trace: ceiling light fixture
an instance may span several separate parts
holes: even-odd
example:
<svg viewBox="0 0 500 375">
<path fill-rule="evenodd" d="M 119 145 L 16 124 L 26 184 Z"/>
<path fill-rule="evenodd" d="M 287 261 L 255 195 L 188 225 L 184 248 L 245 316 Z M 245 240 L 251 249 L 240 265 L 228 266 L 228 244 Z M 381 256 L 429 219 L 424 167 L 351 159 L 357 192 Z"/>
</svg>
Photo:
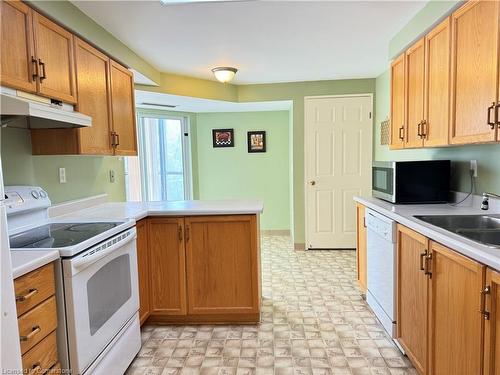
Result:
<svg viewBox="0 0 500 375">
<path fill-rule="evenodd" d="M 221 82 L 224 83 L 230 82 L 234 77 L 237 71 L 239 71 L 235 68 L 231 67 L 217 67 L 212 69 L 213 74 L 214 74 L 216 79 Z"/>
</svg>

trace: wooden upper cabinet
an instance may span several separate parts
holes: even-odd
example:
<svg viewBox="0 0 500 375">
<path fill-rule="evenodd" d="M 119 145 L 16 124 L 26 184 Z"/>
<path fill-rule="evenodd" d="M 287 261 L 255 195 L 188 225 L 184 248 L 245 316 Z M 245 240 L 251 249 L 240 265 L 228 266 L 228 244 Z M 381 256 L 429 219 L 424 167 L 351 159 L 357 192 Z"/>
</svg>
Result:
<svg viewBox="0 0 500 375">
<path fill-rule="evenodd" d="M 393 61 L 391 65 L 391 132 L 390 149 L 399 149 L 404 147 L 404 142 L 406 129 L 405 118 L 406 97 L 405 90 L 405 55 L 403 54 Z"/>
<path fill-rule="evenodd" d="M 113 149 L 111 143 L 112 122 L 111 111 L 110 68 L 110 59 L 92 46 L 78 38 L 75 38 L 75 52 L 77 79 L 78 101 L 76 110 L 89 116 L 92 117 L 92 126 L 89 128 L 78 129 L 80 154 L 96 154 L 113 155 Z"/>
<path fill-rule="evenodd" d="M 428 315 L 428 279 L 426 275 L 424 266 L 425 258 L 428 253 L 428 239 L 422 235 L 398 224 L 397 229 L 397 332 L 398 341 L 421 375 L 426 373 L 428 362 L 428 347 L 427 343 L 428 331 L 427 319 Z"/>
<path fill-rule="evenodd" d="M 425 81 L 424 122 L 422 126 L 422 131 L 424 139 L 424 146 L 444 146 L 448 145 L 449 124 L 450 80 L 450 58 L 451 54 L 450 40 L 451 36 L 450 29 L 450 19 L 449 17 L 433 29 L 425 38 L 425 58 L 426 76 Z"/>
<path fill-rule="evenodd" d="M 185 218 L 186 232 L 186 239 L 188 294 L 188 313 L 192 315 L 207 314 L 258 314 L 260 301 L 259 283 L 260 269 L 258 254 L 258 248 L 257 219 L 255 215 L 238 215 L 234 216 L 207 216 L 189 217 Z"/>
<path fill-rule="evenodd" d="M 431 242 L 432 257 L 430 299 L 430 329 L 432 333 L 430 337 L 430 374 L 457 374 L 472 375 L 481 374 L 482 364 L 482 339 L 483 319 L 480 312 L 482 308 L 480 291 L 482 290 L 485 273 L 484 266 L 451 250 L 439 244 Z"/>
<path fill-rule="evenodd" d="M 486 276 L 486 289 L 482 291 L 485 298 L 484 312 L 488 318 L 485 320 L 484 345 L 484 375 L 500 375 L 500 273 L 491 269 L 487 269 Z"/>
<path fill-rule="evenodd" d="M 146 321 L 150 313 L 150 292 L 149 281 L 150 277 L 149 266 L 148 232 L 148 222 L 146 218 L 141 220 L 136 223 L 137 235 L 137 255 L 138 273 L 139 295 L 140 304 L 139 305 L 139 316 L 141 325 Z"/>
<path fill-rule="evenodd" d="M 73 36 L 70 32 L 43 16 L 36 12 L 33 12 L 33 18 L 34 38 L 36 53 L 38 61 L 39 79 L 39 93 L 48 97 L 61 100 L 70 103 L 76 103 L 77 96 L 76 92 L 74 60 L 73 45 Z"/>
<path fill-rule="evenodd" d="M 115 155 L 137 155 L 137 146 L 135 118 L 134 90 L 133 75 L 128 69 L 111 60 L 111 81 L 112 103 L 113 130 L 115 134 Z"/>
<path fill-rule="evenodd" d="M 425 40 L 421 39 L 406 51 L 405 55 L 406 61 L 406 125 L 407 130 L 405 140 L 405 147 L 411 148 L 416 147 L 421 147 L 423 144 L 422 133 L 422 129 L 424 117 L 424 94 L 425 62 Z"/>
<path fill-rule="evenodd" d="M 494 111 L 490 110 L 490 117 L 488 121 L 488 110 L 497 99 L 498 65 L 499 53 L 498 48 L 499 26 L 499 1 L 470 1 L 451 15 L 452 44 L 451 75 L 451 107 L 450 140 L 451 144 L 462 144 L 495 141 L 497 130 L 490 127 L 487 122 L 494 123 Z"/>
<path fill-rule="evenodd" d="M 149 239 L 149 266 L 150 288 L 150 310 L 151 314 L 160 315 L 186 315 L 187 311 L 186 290 L 186 258 L 184 243 L 184 218 L 162 217 L 149 219 L 148 227 Z"/>
<path fill-rule="evenodd" d="M 356 203 L 357 221 L 357 268 L 358 282 L 361 289 L 366 294 L 367 286 L 367 231 L 365 217 L 365 206 Z"/>
<path fill-rule="evenodd" d="M 0 60 L 0 84 L 29 92 L 36 92 L 37 87 L 36 72 L 36 62 L 34 50 L 32 27 L 32 10 L 25 4 L 19 1 L 0 1 L 0 26 L 2 53 Z"/>
</svg>

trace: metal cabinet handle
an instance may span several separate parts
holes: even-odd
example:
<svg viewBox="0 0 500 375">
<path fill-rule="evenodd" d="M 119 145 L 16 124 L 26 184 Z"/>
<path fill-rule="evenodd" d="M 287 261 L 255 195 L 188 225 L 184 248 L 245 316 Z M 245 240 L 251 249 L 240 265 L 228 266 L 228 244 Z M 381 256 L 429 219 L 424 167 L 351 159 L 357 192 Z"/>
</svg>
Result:
<svg viewBox="0 0 500 375">
<path fill-rule="evenodd" d="M 486 309 L 486 296 L 490 294 L 491 292 L 491 287 L 489 286 L 485 286 L 485 288 L 480 291 L 481 297 L 481 310 L 477 311 L 483 316 L 481 317 L 485 320 L 489 320 L 490 318 L 490 314 Z"/>
<path fill-rule="evenodd" d="M 418 123 L 417 128 L 417 134 L 421 139 L 422 137 L 422 128 L 421 130 L 422 125 L 422 121 Z"/>
<path fill-rule="evenodd" d="M 500 127 L 500 115 L 499 111 L 500 107 L 500 102 L 498 102 L 495 107 L 495 121 L 498 127 L 499 129 Z"/>
<path fill-rule="evenodd" d="M 120 145 L 120 141 L 119 134 L 115 132 L 116 140 L 116 146 L 119 146 Z"/>
<path fill-rule="evenodd" d="M 400 127 L 399 130 L 399 138 L 400 140 L 404 140 L 404 125 Z"/>
<path fill-rule="evenodd" d="M 428 276 L 430 278 L 432 278 L 432 271 L 431 271 L 429 266 L 429 262 L 432 261 L 432 253 L 430 252 L 426 255 L 424 265 L 424 274 Z"/>
<path fill-rule="evenodd" d="M 487 124 L 492 128 L 490 129 L 494 129 L 496 122 L 491 120 L 491 111 L 495 109 L 496 104 L 494 101 L 490 107 L 488 107 L 487 114 Z"/>
<path fill-rule="evenodd" d="M 30 288 L 27 294 L 23 295 L 16 296 L 16 302 L 22 302 L 26 300 L 31 298 L 32 297 L 39 292 L 38 291 L 36 288 Z"/>
<path fill-rule="evenodd" d="M 38 59 L 38 64 L 41 68 L 42 72 L 42 74 L 39 79 L 40 79 L 40 83 L 45 79 L 47 78 L 46 74 L 45 63 L 40 59 Z"/>
<path fill-rule="evenodd" d="M 28 334 L 24 336 L 20 336 L 20 341 L 23 342 L 27 341 L 31 339 L 39 333 L 40 333 L 41 329 L 39 325 L 33 327 L 31 332 Z"/>
<path fill-rule="evenodd" d="M 181 225 L 179 225 L 178 230 L 179 241 L 182 242 L 183 238 L 183 229 Z"/>
<path fill-rule="evenodd" d="M 424 259 L 427 255 L 427 250 L 426 250 L 420 254 L 420 269 L 421 271 L 425 271 L 424 263 Z"/>
<path fill-rule="evenodd" d="M 190 227 L 188 224 L 186 227 L 186 232 L 185 237 L 186 235 L 186 241 L 188 242 L 190 239 Z"/>
<path fill-rule="evenodd" d="M 35 81 L 36 81 L 36 79 L 39 75 L 39 69 L 38 65 L 37 60 L 34 56 L 31 57 L 32 69 L 32 80 Z"/>
<path fill-rule="evenodd" d="M 427 133 L 428 128 L 427 127 L 427 123 L 425 119 L 423 119 L 421 125 L 422 123 L 422 138 L 426 138 L 428 134 Z"/>
</svg>

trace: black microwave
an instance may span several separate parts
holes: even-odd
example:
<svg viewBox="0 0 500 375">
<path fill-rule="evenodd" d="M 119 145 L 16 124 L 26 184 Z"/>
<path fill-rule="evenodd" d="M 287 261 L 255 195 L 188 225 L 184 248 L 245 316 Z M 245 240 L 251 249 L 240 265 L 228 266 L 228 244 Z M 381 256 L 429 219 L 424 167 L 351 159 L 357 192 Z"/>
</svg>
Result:
<svg viewBox="0 0 500 375">
<path fill-rule="evenodd" d="M 450 176 L 451 162 L 448 160 L 431 160 L 427 161 L 405 161 L 377 162 L 372 165 L 372 196 L 397 204 L 445 203 L 449 201 L 450 189 Z"/>
</svg>

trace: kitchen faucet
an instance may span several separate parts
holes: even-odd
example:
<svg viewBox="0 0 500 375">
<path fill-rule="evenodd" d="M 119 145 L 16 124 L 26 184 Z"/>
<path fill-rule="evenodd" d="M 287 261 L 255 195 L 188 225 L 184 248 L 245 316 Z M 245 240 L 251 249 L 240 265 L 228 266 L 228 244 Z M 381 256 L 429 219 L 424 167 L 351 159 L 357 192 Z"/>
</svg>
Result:
<svg viewBox="0 0 500 375">
<path fill-rule="evenodd" d="M 500 195 L 498 195 L 494 193 L 485 193 L 487 192 L 483 193 L 483 199 L 481 205 L 481 209 L 484 210 L 488 210 L 489 208 L 489 198 L 496 198 L 500 199 Z"/>
</svg>

